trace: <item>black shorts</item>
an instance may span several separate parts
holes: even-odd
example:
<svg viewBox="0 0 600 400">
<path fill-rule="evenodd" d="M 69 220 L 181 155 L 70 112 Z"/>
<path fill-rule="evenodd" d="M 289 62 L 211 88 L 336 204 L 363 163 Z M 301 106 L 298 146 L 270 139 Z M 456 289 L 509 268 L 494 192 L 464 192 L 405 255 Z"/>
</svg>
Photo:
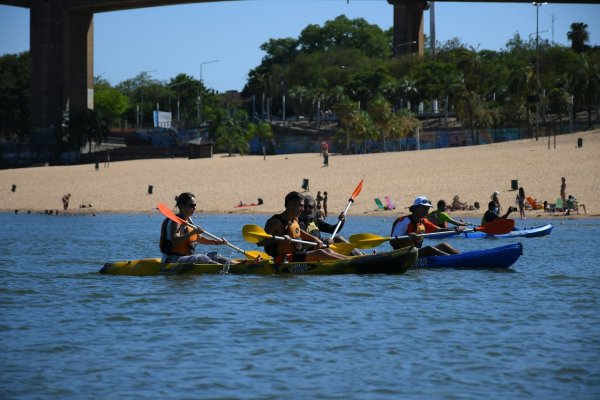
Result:
<svg viewBox="0 0 600 400">
<path fill-rule="evenodd" d="M 294 262 L 305 262 L 306 260 L 306 256 L 307 252 L 306 250 L 302 250 L 302 251 L 293 252 L 291 261 Z"/>
</svg>

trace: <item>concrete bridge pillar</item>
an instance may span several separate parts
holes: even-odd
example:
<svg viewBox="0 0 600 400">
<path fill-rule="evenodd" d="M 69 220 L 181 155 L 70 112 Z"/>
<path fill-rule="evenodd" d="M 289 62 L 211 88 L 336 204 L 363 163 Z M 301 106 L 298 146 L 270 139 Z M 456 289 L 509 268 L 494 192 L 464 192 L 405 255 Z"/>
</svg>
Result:
<svg viewBox="0 0 600 400">
<path fill-rule="evenodd" d="M 420 55 L 424 55 L 424 44 L 423 11 L 428 9 L 428 2 L 423 0 L 388 0 L 388 3 L 394 6 L 393 43 L 393 53 L 395 57 L 404 54 L 417 53 Z"/>
<path fill-rule="evenodd" d="M 55 126 L 60 122 L 64 111 L 80 111 L 93 107 L 93 14 L 88 11 L 78 11 L 70 10 L 59 0 L 35 0 L 30 9 L 30 52 L 32 60 L 31 93 L 31 123 L 34 134 L 51 126 Z"/>
</svg>

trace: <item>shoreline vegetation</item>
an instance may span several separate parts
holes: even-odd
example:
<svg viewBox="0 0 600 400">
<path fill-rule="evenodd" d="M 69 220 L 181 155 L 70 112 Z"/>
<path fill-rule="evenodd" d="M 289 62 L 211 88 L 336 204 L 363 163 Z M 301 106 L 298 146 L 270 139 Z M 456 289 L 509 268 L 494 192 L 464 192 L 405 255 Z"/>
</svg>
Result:
<svg viewBox="0 0 600 400">
<path fill-rule="evenodd" d="M 270 214 L 283 210 L 283 199 L 288 192 L 294 190 L 316 197 L 317 191 L 329 193 L 328 210 L 331 221 L 345 208 L 355 185 L 365 176 L 363 189 L 348 214 L 387 217 L 408 214 L 408 207 L 416 196 L 425 195 L 434 203 L 443 198 L 450 205 L 455 194 L 468 204 L 480 203 L 480 210 L 450 212 L 454 217 L 480 218 L 486 209 L 492 193 L 499 190 L 501 206 L 505 209 L 515 205 L 516 190 L 511 190 L 511 180 L 518 180 L 518 186 L 523 186 L 526 194 L 542 202 L 554 203 L 560 194 L 561 176 L 566 178 L 566 195 L 573 195 L 586 207 L 587 213 L 573 213 L 566 218 L 600 217 L 600 129 L 556 136 L 556 148 L 548 148 L 548 137 L 474 146 L 441 149 L 350 155 L 330 154 L 329 167 L 322 167 L 322 159 L 318 153 L 293 154 L 269 156 L 229 156 L 217 153 L 212 159 L 159 159 L 113 162 L 96 170 L 92 164 L 0 170 L 3 189 L 0 193 L 0 212 L 42 213 L 46 210 L 58 210 L 59 214 L 136 213 L 155 213 L 158 201 L 174 206 L 174 196 L 181 192 L 190 191 L 197 196 L 199 214 Z M 380 198 L 383 202 L 387 195 L 396 206 L 395 210 L 379 210 L 373 199 Z M 560 215 L 540 210 L 527 210 L 527 219 L 548 218 Z M 69 209 L 64 212 L 61 199 L 67 193 L 71 194 Z M 259 197 L 265 202 L 260 206 L 237 207 L 240 203 L 249 204 L 256 203 Z M 305 192 L 301 187 L 304 179 L 309 179 L 309 191 Z M 583 139 L 583 147 L 577 148 L 578 138 Z M 510 218 L 519 219 L 516 211 Z"/>
</svg>

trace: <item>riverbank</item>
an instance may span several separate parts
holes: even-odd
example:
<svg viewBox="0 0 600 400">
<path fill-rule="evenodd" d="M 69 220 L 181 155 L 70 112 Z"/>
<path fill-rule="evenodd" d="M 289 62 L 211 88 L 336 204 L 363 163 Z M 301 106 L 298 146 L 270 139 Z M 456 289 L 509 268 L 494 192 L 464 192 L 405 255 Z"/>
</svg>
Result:
<svg viewBox="0 0 600 400">
<path fill-rule="evenodd" d="M 323 167 L 320 154 L 292 154 L 288 155 L 228 157 L 219 153 L 210 159 L 161 159 L 114 162 L 95 170 L 93 164 L 1 170 L 0 210 L 11 212 L 57 210 L 63 214 L 61 197 L 70 192 L 69 213 L 134 213 L 155 212 L 157 201 L 173 205 L 175 195 L 186 190 L 196 194 L 200 213 L 273 213 L 283 209 L 283 197 L 291 190 L 302 191 L 303 179 L 308 179 L 309 191 L 304 193 L 316 196 L 317 191 L 328 192 L 328 212 L 335 215 L 345 208 L 348 198 L 361 178 L 365 176 L 364 189 L 349 212 L 364 215 L 389 215 L 406 212 L 415 196 L 426 195 L 434 202 L 442 198 L 451 203 L 454 194 L 460 196 L 460 200 L 471 205 L 478 201 L 484 209 L 494 191 L 500 192 L 500 201 L 504 208 L 515 204 L 516 191 L 511 190 L 511 180 L 517 180 L 528 196 L 553 204 L 560 193 L 561 176 L 566 178 L 567 195 L 573 194 L 587 209 L 587 217 L 600 216 L 600 130 L 557 136 L 556 148 L 548 149 L 546 137 L 537 141 L 530 139 L 488 145 L 418 151 L 355 155 L 330 155 L 328 167 Z M 397 207 L 395 211 L 379 211 L 373 199 L 385 199 L 387 195 Z M 453 213 L 466 217 L 479 217 L 481 210 Z M 553 215 L 539 211 L 530 211 L 528 217 Z M 237 207 L 240 203 L 247 204 L 257 203 L 259 198 L 264 202 L 260 206 Z M 576 147 L 578 137 L 583 139 L 583 148 Z"/>
</svg>

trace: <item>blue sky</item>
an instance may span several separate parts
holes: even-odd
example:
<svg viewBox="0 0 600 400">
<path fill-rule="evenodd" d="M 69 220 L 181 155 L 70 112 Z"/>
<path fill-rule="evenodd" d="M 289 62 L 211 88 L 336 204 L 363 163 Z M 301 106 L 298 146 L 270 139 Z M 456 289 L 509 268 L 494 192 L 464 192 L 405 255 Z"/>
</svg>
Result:
<svg viewBox="0 0 600 400">
<path fill-rule="evenodd" d="M 166 80 L 183 71 L 199 79 L 201 63 L 217 59 L 217 63 L 205 64 L 202 68 L 203 80 L 208 87 L 221 91 L 242 89 L 250 69 L 258 65 L 264 55 L 258 47 L 269 38 L 298 37 L 302 29 L 309 24 L 321 24 L 343 13 L 350 18 L 361 17 L 383 29 L 391 27 L 393 20 L 393 7 L 383 0 L 314 0 L 250 0 L 240 1 L 190 4 L 95 14 L 94 74 L 106 79 L 114 85 L 143 71 L 157 70 L 149 74 L 156 79 Z M 437 40 L 441 42 L 457 37 L 467 44 L 480 49 L 501 50 L 516 31 L 525 39 L 536 30 L 536 8 L 530 4 L 500 3 L 438 3 L 436 5 L 436 20 Z M 541 37 L 565 45 L 569 44 L 566 35 L 572 22 L 583 22 L 588 24 L 591 45 L 600 45 L 600 5 L 568 4 L 547 4 L 539 8 L 539 29 Z M 20 8 L 0 5 L 0 54 L 21 52 L 29 49 L 29 10 Z M 429 13 L 425 12 L 425 32 L 429 33 Z"/>
</svg>

